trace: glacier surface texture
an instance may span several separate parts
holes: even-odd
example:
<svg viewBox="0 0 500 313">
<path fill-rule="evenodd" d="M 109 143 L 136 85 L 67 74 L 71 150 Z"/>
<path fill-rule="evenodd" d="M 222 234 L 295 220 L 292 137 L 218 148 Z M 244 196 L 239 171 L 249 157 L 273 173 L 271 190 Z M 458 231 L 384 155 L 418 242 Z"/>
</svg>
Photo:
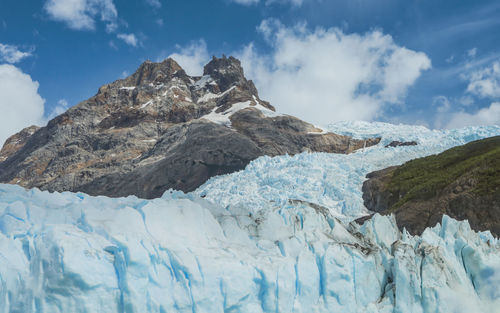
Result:
<svg viewBox="0 0 500 313">
<path fill-rule="evenodd" d="M 27 191 L 15 185 L 0 184 L 0 313 L 59 312 L 353 312 L 500 312 L 500 242 L 488 232 L 473 232 L 466 221 L 459 222 L 445 216 L 441 223 L 416 237 L 399 231 L 393 217 L 376 215 L 361 227 L 351 221 L 368 213 L 362 203 L 361 186 L 368 172 L 438 152 L 474 140 L 500 134 L 500 127 L 473 127 L 456 130 L 433 131 L 422 127 L 376 123 L 351 122 L 329 125 L 328 130 L 361 138 L 382 136 L 381 144 L 349 155 L 306 153 L 294 156 L 263 157 L 251 162 L 244 171 L 213 178 L 191 194 L 169 191 L 160 199 L 144 200 L 133 197 L 115 199 L 89 196 L 81 193 L 47 193 L 36 189 Z M 418 146 L 383 148 L 391 140 L 418 141 Z"/>
</svg>

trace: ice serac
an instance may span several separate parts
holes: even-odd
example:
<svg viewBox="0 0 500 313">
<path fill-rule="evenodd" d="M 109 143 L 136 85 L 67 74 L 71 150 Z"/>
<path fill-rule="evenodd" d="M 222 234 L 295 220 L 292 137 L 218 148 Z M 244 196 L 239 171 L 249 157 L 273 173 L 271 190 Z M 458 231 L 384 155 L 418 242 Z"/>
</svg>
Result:
<svg viewBox="0 0 500 313">
<path fill-rule="evenodd" d="M 232 312 L 472 312 L 463 308 L 465 304 L 484 312 L 493 312 L 494 305 L 500 296 L 497 288 L 500 281 L 500 244 L 489 234 L 476 234 L 466 223 L 444 218 L 441 225 L 426 231 L 421 238 L 399 232 L 394 218 L 377 215 L 361 227 L 356 224 L 344 224 L 330 215 L 324 215 L 307 204 L 289 206 L 276 211 L 263 212 L 256 218 L 220 208 L 204 200 L 187 198 L 182 194 L 167 194 L 161 199 L 154 200 L 93 198 L 82 194 L 51 194 L 37 191 L 27 192 L 17 186 L 1 185 L 0 190 L 2 194 L 0 280 L 0 312 Z"/>
<path fill-rule="evenodd" d="M 466 221 L 459 222 L 446 216 L 433 228 L 426 229 L 420 237 L 400 231 L 393 216 L 376 215 L 361 226 L 351 221 L 368 213 L 363 205 L 361 186 L 366 174 L 371 171 L 402 163 L 409 159 L 436 153 L 469 141 L 500 134 L 500 127 L 477 127 L 448 131 L 432 131 L 425 128 L 375 123 L 340 123 L 328 127 L 340 133 L 348 133 L 358 138 L 382 136 L 382 144 L 349 154 L 302 153 L 292 156 L 263 157 L 253 161 L 242 171 L 212 178 L 193 193 L 168 191 L 159 199 L 145 200 L 132 196 L 125 198 L 94 197 L 81 193 L 53 193 L 4 184 L 0 185 L 0 313 L 15 312 L 191 312 L 442 312 L 477 312 L 496 313 L 500 304 L 500 242 L 488 232 L 475 233 Z M 387 149 L 383 146 L 393 140 L 416 140 L 418 145 Z"/>
<path fill-rule="evenodd" d="M 94 195 L 121 196 L 134 195 L 144 198 L 160 197 L 169 188 L 186 191 L 193 191 L 211 177 L 241 170 L 252 160 L 264 155 L 296 154 L 305 151 L 347 153 L 379 143 L 377 138 L 362 140 L 326 132 L 294 117 L 276 113 L 273 106 L 260 98 L 253 83 L 245 78 L 240 62 L 232 57 L 214 58 L 205 66 L 203 77 L 190 76 L 171 58 L 159 63 L 146 61 L 131 76 L 101 87 L 95 96 L 77 105 L 50 121 L 46 127 L 25 130 L 10 139 L 0 153 L 0 182 L 18 184 L 24 187 L 35 187 L 51 191 L 81 191 Z"/>
</svg>

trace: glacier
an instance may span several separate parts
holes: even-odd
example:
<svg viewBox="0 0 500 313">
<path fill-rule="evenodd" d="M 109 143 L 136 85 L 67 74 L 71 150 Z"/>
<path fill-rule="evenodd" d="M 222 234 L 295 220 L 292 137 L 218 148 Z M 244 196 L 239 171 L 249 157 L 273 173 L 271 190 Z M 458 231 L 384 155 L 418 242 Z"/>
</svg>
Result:
<svg viewBox="0 0 500 313">
<path fill-rule="evenodd" d="M 51 193 L 35 189 L 29 190 L 13 185 L 0 184 L 0 313 L 55 312 L 388 312 L 500 312 L 500 242 L 488 232 L 474 232 L 466 221 L 457 221 L 445 216 L 441 223 L 417 236 L 399 231 L 393 217 L 376 215 L 361 226 L 352 221 L 368 213 L 362 202 L 361 186 L 366 173 L 415 158 L 436 153 L 470 141 L 500 134 L 500 126 L 472 127 L 453 130 L 430 130 L 424 127 L 361 122 L 344 122 L 323 127 L 328 130 L 361 138 L 381 136 L 381 144 L 348 155 L 305 153 L 293 156 L 263 157 L 252 162 L 242 171 L 212 178 L 194 192 L 186 194 L 171 190 L 158 199 L 144 200 L 133 196 L 122 198 L 93 197 L 82 193 Z M 418 141 L 418 146 L 383 148 L 391 140 Z"/>
</svg>

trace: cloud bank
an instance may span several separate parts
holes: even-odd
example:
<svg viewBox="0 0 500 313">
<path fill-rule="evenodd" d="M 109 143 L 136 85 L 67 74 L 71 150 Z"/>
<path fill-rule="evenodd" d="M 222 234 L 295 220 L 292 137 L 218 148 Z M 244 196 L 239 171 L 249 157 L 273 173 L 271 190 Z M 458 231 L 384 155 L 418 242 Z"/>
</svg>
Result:
<svg viewBox="0 0 500 313">
<path fill-rule="evenodd" d="M 259 3 L 259 0 L 230 0 L 233 2 L 239 4 L 246 5 L 250 5 L 254 4 Z"/>
<path fill-rule="evenodd" d="M 44 9 L 50 18 L 56 21 L 64 22 L 69 28 L 77 30 L 95 30 L 95 22 L 98 17 L 101 21 L 106 22 L 113 28 L 117 18 L 117 10 L 112 0 L 48 0 L 45 2 Z"/>
<path fill-rule="evenodd" d="M 241 60 L 248 77 L 253 79 L 263 98 L 272 102 L 280 111 L 294 115 L 316 123 L 323 124 L 341 120 L 371 120 L 383 116 L 384 110 L 393 105 L 401 105 L 405 98 L 407 90 L 423 72 L 431 67 L 431 60 L 423 53 L 414 51 L 397 45 L 391 37 L 376 30 L 365 34 L 347 34 L 337 28 L 311 30 L 305 25 L 286 27 L 276 20 L 264 20 L 258 29 L 271 45 L 271 52 L 267 54 L 258 52 L 251 43 L 237 55 Z"/>
<path fill-rule="evenodd" d="M 476 113 L 459 112 L 455 112 L 450 115 L 450 119 L 445 128 L 459 128 L 467 126 L 486 125 L 500 125 L 500 102 L 494 102 L 488 107 L 480 109 Z"/>
<path fill-rule="evenodd" d="M 13 65 L 5 64 L 0 64 L 0 109 L 2 113 L 0 116 L 0 146 L 3 146 L 4 141 L 9 137 L 23 128 L 34 124 L 41 125 L 45 124 L 44 115 L 44 101 L 38 93 L 38 82 L 32 80 L 32 78 Z"/>
<path fill-rule="evenodd" d="M 448 128 L 459 128 L 467 126 L 492 125 L 500 125 L 500 86 L 500 61 L 492 61 L 489 65 L 480 67 L 472 63 L 466 63 L 460 76 L 468 84 L 464 92 L 464 96 L 459 99 L 449 99 L 444 96 L 435 97 L 434 105 L 436 106 L 436 111 L 435 126 L 439 128 L 443 127 Z M 479 108 L 473 111 L 474 105 L 483 107 L 475 102 L 479 99 L 488 100 L 492 101 L 489 106 Z M 476 48 L 467 51 L 468 57 L 474 57 L 478 53 Z M 479 64 L 485 63 L 480 60 Z"/>
<path fill-rule="evenodd" d="M 130 46 L 137 47 L 137 46 L 139 42 L 137 38 L 134 34 L 130 34 L 120 33 L 121 34 L 117 34 L 117 38 L 120 39 Z"/>
<path fill-rule="evenodd" d="M 13 45 L 4 44 L 0 43 L 0 62 L 14 63 L 18 63 L 19 62 L 23 59 L 32 55 L 30 52 L 24 52 L 19 50 L 17 46 Z"/>
<path fill-rule="evenodd" d="M 204 40 L 192 41 L 189 45 L 184 47 L 177 45 L 176 48 L 178 52 L 170 54 L 168 57 L 172 58 L 179 63 L 180 66 L 185 70 L 188 75 L 195 76 L 199 76 L 203 74 L 203 68 L 210 58 L 207 48 L 206 42 Z"/>
<path fill-rule="evenodd" d="M 291 5 L 295 7 L 298 7 L 302 5 L 304 1 L 302 0 L 267 0 L 265 1 L 261 1 L 265 3 L 265 5 L 280 4 Z M 229 0 L 231 1 L 238 4 L 245 5 L 249 6 L 250 5 L 256 4 L 262 2 L 259 0 Z"/>
<path fill-rule="evenodd" d="M 269 45 L 271 51 L 259 52 L 251 42 L 241 50 L 231 53 L 241 60 L 246 76 L 254 81 L 262 98 L 268 100 L 281 112 L 293 115 L 318 124 L 325 124 L 341 120 L 373 120 L 383 116 L 385 110 L 395 105 L 402 105 L 409 87 L 414 84 L 423 71 L 431 68 L 431 62 L 427 55 L 397 45 L 391 37 L 376 30 L 365 34 L 347 34 L 336 28 L 311 30 L 305 25 L 286 27 L 276 20 L 264 20 L 258 29 Z M 191 75 L 201 75 L 203 66 L 210 59 L 205 41 L 199 40 L 185 47 L 177 46 L 178 52 L 168 55 L 173 58 Z"/>
<path fill-rule="evenodd" d="M 162 4 L 161 4 L 160 0 L 146 0 L 146 1 L 149 5 L 155 9 L 157 9 L 161 8 Z"/>
<path fill-rule="evenodd" d="M 490 66 L 486 67 L 468 74 L 469 75 L 465 75 L 469 82 L 467 88 L 467 92 L 479 97 L 484 98 L 496 98 L 500 97 L 500 62 L 496 61 L 498 62 L 493 62 Z"/>
</svg>

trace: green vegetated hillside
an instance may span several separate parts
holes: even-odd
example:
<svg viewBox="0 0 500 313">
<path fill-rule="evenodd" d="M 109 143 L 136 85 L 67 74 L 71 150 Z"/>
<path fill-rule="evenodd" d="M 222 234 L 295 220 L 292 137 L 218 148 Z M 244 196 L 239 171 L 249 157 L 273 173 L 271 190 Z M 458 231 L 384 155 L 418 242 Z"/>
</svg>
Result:
<svg viewBox="0 0 500 313">
<path fill-rule="evenodd" d="M 439 154 L 412 160 L 400 166 L 388 168 L 380 171 L 370 173 L 363 187 L 365 205 L 371 210 L 385 214 L 394 213 L 401 228 L 406 227 L 411 233 L 421 233 L 427 226 L 433 226 L 441 220 L 442 215 L 446 214 L 457 219 L 468 219 L 472 227 L 477 230 L 491 230 L 495 235 L 500 235 L 500 135 L 472 142 L 465 145 L 453 148 Z"/>
</svg>

